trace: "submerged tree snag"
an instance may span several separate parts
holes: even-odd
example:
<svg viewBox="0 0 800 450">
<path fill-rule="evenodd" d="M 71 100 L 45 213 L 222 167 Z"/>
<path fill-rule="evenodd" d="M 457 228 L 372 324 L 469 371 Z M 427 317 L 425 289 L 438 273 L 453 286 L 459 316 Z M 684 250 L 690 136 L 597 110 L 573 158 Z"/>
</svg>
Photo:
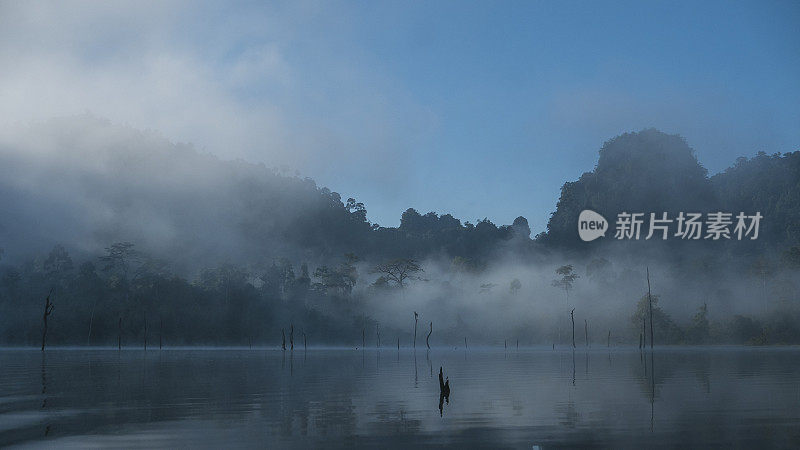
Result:
<svg viewBox="0 0 800 450">
<path fill-rule="evenodd" d="M 573 348 L 576 348 L 575 341 L 575 337 L 574 318 L 574 308 L 573 308 L 570 313 L 571 317 L 572 327 L 572 344 Z"/>
<path fill-rule="evenodd" d="M 41 351 L 45 350 L 48 327 L 47 319 L 52 313 L 54 306 L 50 299 L 52 292 L 52 288 L 46 298 L 43 316 L 43 330 Z"/>
<path fill-rule="evenodd" d="M 417 326 L 418 318 L 418 314 L 415 310 L 414 312 L 414 322 L 415 320 L 414 327 L 414 336 L 413 347 L 415 350 L 416 346 Z"/>
<path fill-rule="evenodd" d="M 646 328 L 647 330 L 646 323 L 646 319 L 644 316 L 642 319 L 643 323 L 642 334 L 642 348 L 645 348 L 646 346 L 646 339 L 647 341 L 646 334 Z"/>
<path fill-rule="evenodd" d="M 449 378 L 445 381 L 443 374 L 443 370 L 440 365 L 440 370 L 438 378 L 439 379 L 440 393 L 439 403 L 440 417 L 443 410 L 443 401 L 445 401 L 449 404 L 450 387 L 449 382 Z"/>
<path fill-rule="evenodd" d="M 450 394 L 449 377 L 446 382 L 444 379 L 442 367 L 440 365 L 440 371 L 438 376 L 439 382 L 440 392 L 439 403 L 440 417 L 443 412 L 443 404 L 445 400 L 449 405 L 449 396 Z"/>
<path fill-rule="evenodd" d="M 432 320 L 430 323 L 430 330 L 427 336 L 426 337 L 426 345 L 429 350 L 430 348 L 429 339 L 432 333 Z"/>
</svg>

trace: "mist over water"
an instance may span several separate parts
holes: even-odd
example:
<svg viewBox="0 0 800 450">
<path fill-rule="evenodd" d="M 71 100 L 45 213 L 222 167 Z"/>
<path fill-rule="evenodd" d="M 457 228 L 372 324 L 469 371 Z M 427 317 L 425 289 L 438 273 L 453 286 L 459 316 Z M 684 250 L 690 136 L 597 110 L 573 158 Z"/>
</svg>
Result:
<svg viewBox="0 0 800 450">
<path fill-rule="evenodd" d="M 39 352 L 20 350 L 1 350 L 0 445 L 31 449 L 45 444 L 61 448 L 230 447 L 347 447 L 470 446 L 523 448 L 561 446 L 633 448 L 649 447 L 754 445 L 760 448 L 796 446 L 800 441 L 800 385 L 797 349 L 691 348 L 664 348 L 651 353 L 623 347 L 572 350 L 525 347 L 503 351 L 494 349 L 364 350 L 313 349 L 289 352 L 260 349 L 125 351 L 76 349 Z M 453 389 L 450 397 L 439 410 L 438 367 L 442 367 Z"/>
</svg>

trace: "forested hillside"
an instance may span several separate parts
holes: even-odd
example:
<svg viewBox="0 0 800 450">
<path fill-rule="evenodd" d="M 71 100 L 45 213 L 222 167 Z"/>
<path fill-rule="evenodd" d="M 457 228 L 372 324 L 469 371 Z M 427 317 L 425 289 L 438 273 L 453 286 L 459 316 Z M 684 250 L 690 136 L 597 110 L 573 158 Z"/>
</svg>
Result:
<svg viewBox="0 0 800 450">
<path fill-rule="evenodd" d="M 746 251 L 751 254 L 788 251 L 800 244 L 800 152 L 768 155 L 761 152 L 752 158 L 740 157 L 730 169 L 710 177 L 696 157 L 693 149 L 679 136 L 648 129 L 637 133 L 627 133 L 607 141 L 600 150 L 597 164 L 593 171 L 584 173 L 577 181 L 565 183 L 555 211 L 550 218 L 546 232 L 537 238 L 549 246 L 582 250 L 604 248 L 621 243 L 613 241 L 613 230 L 603 239 L 587 244 L 579 239 L 576 226 L 579 212 L 588 208 L 598 212 L 612 222 L 620 212 L 665 213 L 674 220 L 680 212 L 708 213 L 718 211 L 735 214 L 761 212 L 762 218 L 758 240 L 683 243 L 680 238 L 667 240 L 665 253 L 702 250 L 715 254 Z M 647 248 L 644 242 L 636 242 L 639 248 Z"/>
<path fill-rule="evenodd" d="M 444 326 L 436 332 L 453 340 L 462 340 L 464 329 L 488 341 L 509 330 L 489 329 L 483 307 L 505 305 L 512 332 L 534 343 L 553 339 L 545 312 L 558 310 L 563 280 L 553 270 L 569 262 L 580 288 L 592 296 L 610 326 L 630 328 L 627 317 L 635 312 L 641 293 L 641 263 L 658 265 L 671 284 L 663 287 L 665 303 L 675 309 L 693 310 L 709 302 L 712 316 L 722 309 L 733 315 L 740 296 L 760 295 L 766 307 L 745 332 L 718 332 L 734 339 L 771 341 L 759 320 L 797 316 L 797 271 L 800 266 L 800 152 L 740 158 L 728 170 L 710 177 L 684 139 L 651 129 L 619 136 L 603 144 L 595 169 L 564 185 L 547 230 L 532 239 L 527 219 L 520 216 L 510 225 L 497 226 L 490 221 L 463 222 L 449 214 L 403 212 L 399 227 L 382 227 L 367 220 L 367 206 L 303 178 L 242 161 L 223 161 L 185 145 L 173 144 L 160 136 L 84 117 L 50 122 L 13 141 L 0 142 L 0 319 L 0 342 L 33 345 L 39 338 L 43 299 L 50 293 L 56 306 L 49 339 L 55 344 L 109 345 L 122 336 L 129 343 L 162 337 L 170 344 L 275 344 L 281 330 L 296 341 L 307 331 L 315 343 L 359 343 L 362 333 L 377 334 L 386 321 L 385 333 L 408 340 L 411 331 L 395 317 L 423 307 Z M 620 211 L 659 212 L 760 211 L 764 217 L 757 241 L 707 241 L 617 242 L 609 235 L 589 244 L 577 239 L 577 214 L 588 207 L 612 220 Z M 793 342 L 800 338 L 796 325 L 773 325 L 784 332 L 772 341 Z M 695 330 L 684 333 L 673 323 L 669 340 L 702 342 Z M 743 283 L 739 291 L 716 286 L 730 278 Z M 544 312 L 530 306 L 534 301 L 547 306 Z"/>
</svg>

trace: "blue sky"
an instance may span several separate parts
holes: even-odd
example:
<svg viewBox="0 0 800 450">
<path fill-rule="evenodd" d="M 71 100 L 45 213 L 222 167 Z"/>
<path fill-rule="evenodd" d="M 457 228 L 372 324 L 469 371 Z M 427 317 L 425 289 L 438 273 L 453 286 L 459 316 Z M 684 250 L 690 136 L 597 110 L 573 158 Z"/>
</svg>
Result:
<svg viewBox="0 0 800 450">
<path fill-rule="evenodd" d="M 51 5 L 9 2 L 0 5 L 0 64 L 11 68 L 0 75 L 0 121 L 27 120 L 88 111 L 118 123 L 158 130 L 170 140 L 194 143 L 199 149 L 227 158 L 240 158 L 301 173 L 336 191 L 366 203 L 369 218 L 383 225 L 397 225 L 404 208 L 449 213 L 464 220 L 488 219 L 506 225 L 519 215 L 527 216 L 535 233 L 543 230 L 563 183 L 593 168 L 602 142 L 620 133 L 651 127 L 683 135 L 711 173 L 724 169 L 738 156 L 800 150 L 800 2 L 431 2 L 366 2 L 197 4 L 178 2 Z"/>
</svg>

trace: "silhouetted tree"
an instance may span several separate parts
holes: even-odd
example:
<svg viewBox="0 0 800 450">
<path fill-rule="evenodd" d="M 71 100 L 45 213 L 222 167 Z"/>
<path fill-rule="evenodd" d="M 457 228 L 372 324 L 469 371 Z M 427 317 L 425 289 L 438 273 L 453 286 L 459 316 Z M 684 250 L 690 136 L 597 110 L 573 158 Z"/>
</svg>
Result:
<svg viewBox="0 0 800 450">
<path fill-rule="evenodd" d="M 416 274 L 423 271 L 423 270 L 416 260 L 401 258 L 388 261 L 382 264 L 375 266 L 372 273 L 378 273 L 389 282 L 392 282 L 401 289 L 405 287 L 406 280 L 417 280 L 422 279 Z"/>
<path fill-rule="evenodd" d="M 574 283 L 580 276 L 575 273 L 572 265 L 564 265 L 556 269 L 555 273 L 561 276 L 561 277 L 552 281 L 552 286 L 559 288 L 564 290 L 567 302 L 569 304 L 569 293 L 572 288 Z"/>
</svg>

